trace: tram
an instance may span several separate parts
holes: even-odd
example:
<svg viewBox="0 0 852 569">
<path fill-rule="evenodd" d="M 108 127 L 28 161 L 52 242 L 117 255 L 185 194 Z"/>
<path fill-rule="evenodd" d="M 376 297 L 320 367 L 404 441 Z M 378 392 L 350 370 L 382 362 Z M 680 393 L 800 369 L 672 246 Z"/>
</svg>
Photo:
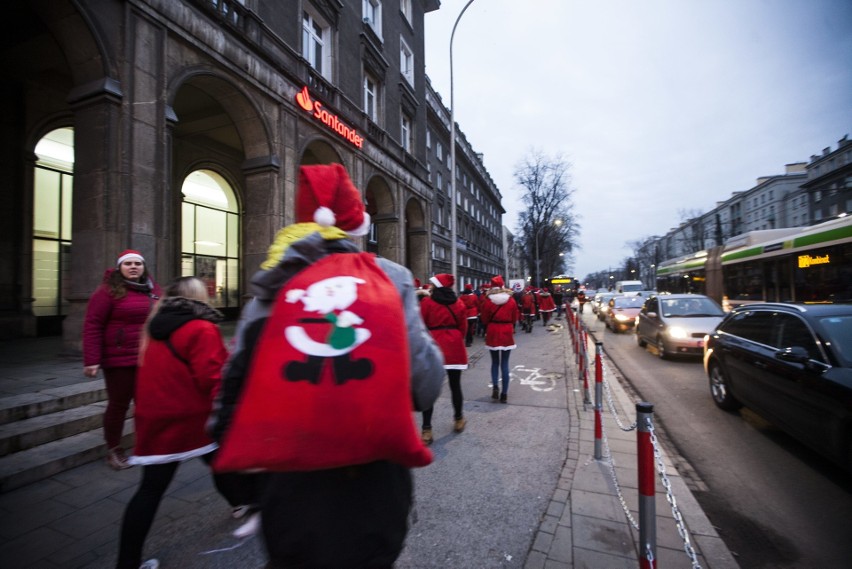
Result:
<svg viewBox="0 0 852 569">
<path fill-rule="evenodd" d="M 754 231 L 732 238 L 723 245 L 661 263 L 657 268 L 656 277 L 657 290 L 661 292 L 693 292 L 707 295 L 721 303 L 732 306 L 750 302 L 772 301 L 779 302 L 827 303 L 852 302 L 852 216 L 844 216 L 816 225 L 804 227 Z"/>
</svg>

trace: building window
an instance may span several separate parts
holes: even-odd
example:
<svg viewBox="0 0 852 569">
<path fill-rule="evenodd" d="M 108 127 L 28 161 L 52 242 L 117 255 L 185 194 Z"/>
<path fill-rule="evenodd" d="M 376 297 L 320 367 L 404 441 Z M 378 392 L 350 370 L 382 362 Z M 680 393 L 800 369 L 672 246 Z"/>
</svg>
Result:
<svg viewBox="0 0 852 569">
<path fill-rule="evenodd" d="M 401 36 L 400 39 L 400 70 L 401 74 L 411 86 L 414 86 L 414 55 L 412 50 L 408 46 Z"/>
<path fill-rule="evenodd" d="M 408 24 L 413 24 L 413 19 L 412 4 L 411 0 L 400 0 L 400 10 L 406 19 L 410 23 Z"/>
<path fill-rule="evenodd" d="M 331 80 L 331 43 L 330 39 L 331 27 L 318 16 L 307 11 L 303 11 L 302 55 L 318 73 L 327 79 Z"/>
<path fill-rule="evenodd" d="M 401 143 L 405 151 L 411 153 L 413 146 L 413 122 L 410 116 L 408 116 L 405 112 L 401 112 Z"/>
<path fill-rule="evenodd" d="M 438 161 L 443 162 L 443 150 L 442 145 L 440 141 L 436 141 L 436 156 L 438 160 Z"/>
<path fill-rule="evenodd" d="M 440 191 L 442 190 L 443 180 L 442 173 L 437 171 L 436 176 L 436 188 Z"/>
<path fill-rule="evenodd" d="M 371 26 L 375 33 L 381 38 L 382 20 L 382 4 L 381 0 L 363 0 L 363 14 L 364 22 Z"/>
<path fill-rule="evenodd" d="M 365 73 L 364 80 L 364 111 L 372 122 L 378 123 L 378 82 L 369 74 Z"/>
<path fill-rule="evenodd" d="M 431 132 L 428 128 L 426 134 L 426 147 L 427 149 L 431 149 Z"/>
</svg>

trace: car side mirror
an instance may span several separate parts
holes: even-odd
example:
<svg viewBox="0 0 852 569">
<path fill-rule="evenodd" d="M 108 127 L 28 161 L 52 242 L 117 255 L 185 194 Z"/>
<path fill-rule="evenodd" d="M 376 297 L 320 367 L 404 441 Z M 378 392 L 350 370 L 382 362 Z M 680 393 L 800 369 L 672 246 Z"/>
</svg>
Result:
<svg viewBox="0 0 852 569">
<path fill-rule="evenodd" d="M 786 361 L 805 364 L 811 359 L 806 349 L 800 346 L 793 346 L 791 347 L 786 347 L 775 352 L 775 357 L 781 360 Z"/>
<path fill-rule="evenodd" d="M 647 317 L 652 318 L 657 318 L 657 313 L 652 311 L 651 312 L 647 312 Z"/>
</svg>

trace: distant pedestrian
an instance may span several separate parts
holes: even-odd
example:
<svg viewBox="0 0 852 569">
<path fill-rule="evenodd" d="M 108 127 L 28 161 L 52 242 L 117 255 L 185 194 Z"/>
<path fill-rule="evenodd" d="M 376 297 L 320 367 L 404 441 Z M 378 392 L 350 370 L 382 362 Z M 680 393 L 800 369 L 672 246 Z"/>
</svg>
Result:
<svg viewBox="0 0 852 569">
<path fill-rule="evenodd" d="M 129 467 L 121 443 L 125 419 L 134 394 L 141 332 L 150 312 L 160 293 L 160 287 L 152 280 L 141 252 L 127 249 L 118 256 L 115 266 L 106 270 L 102 282 L 89 299 L 83 326 L 83 354 L 84 376 L 94 378 L 102 368 L 107 394 L 107 406 L 103 416 L 104 437 L 107 448 L 107 464 L 116 471 Z"/>
<path fill-rule="evenodd" d="M 459 434 L 464 430 L 466 423 L 463 413 L 463 396 L 461 382 L 462 371 L 468 368 L 468 360 L 464 342 L 468 327 L 467 310 L 464 304 L 452 289 L 455 280 L 452 274 L 441 273 L 431 278 L 433 288 L 430 296 L 422 300 L 420 307 L 424 323 L 443 353 L 444 365 L 448 378 L 454 415 L 454 431 Z M 434 407 L 423 410 L 421 438 L 425 444 L 431 444 L 433 440 L 431 421 Z"/>
<path fill-rule="evenodd" d="M 488 292 L 481 308 L 481 319 L 486 329 L 486 346 L 491 352 L 492 399 L 506 404 L 510 379 L 509 368 L 509 358 L 511 351 L 516 348 L 514 337 L 514 325 L 520 318 L 520 313 L 516 302 L 512 301 L 512 290 L 505 287 L 502 277 L 498 275 L 491 279 L 491 287 Z M 498 379 L 502 374 L 502 392 L 498 388 Z"/>
<path fill-rule="evenodd" d="M 472 285 L 469 283 L 464 286 L 464 290 L 459 297 L 466 307 L 467 330 L 465 338 L 465 346 L 468 347 L 472 346 L 474 334 L 478 325 L 479 306 L 480 302 L 478 297 L 474 292 Z"/>
<path fill-rule="evenodd" d="M 136 447 L 128 463 L 143 466 L 140 486 L 128 503 L 122 521 L 117 569 L 138 569 L 142 561 L 143 546 L 159 506 L 181 462 L 197 457 L 210 464 L 217 446 L 205 430 L 212 408 L 213 399 L 220 385 L 222 367 L 227 357 L 227 351 L 216 323 L 222 319 L 221 313 L 209 305 L 207 287 L 201 279 L 194 277 L 182 277 L 170 284 L 148 323 L 142 342 L 135 394 Z M 253 486 L 259 475 L 229 474 L 213 475 L 216 488 L 237 513 L 242 506 L 258 503 Z M 147 568 L 156 568 L 160 564 L 152 558 L 140 566 Z"/>
<path fill-rule="evenodd" d="M 552 296 L 548 289 L 544 287 L 539 294 L 539 310 L 542 317 L 543 325 L 546 327 L 552 314 L 556 309 L 556 305 Z"/>
<path fill-rule="evenodd" d="M 556 318 L 560 319 L 562 314 L 564 299 L 564 294 L 561 286 L 557 285 L 554 290 L 552 294 L 554 302 L 556 306 L 556 310 L 557 314 Z"/>
<path fill-rule="evenodd" d="M 520 296 L 519 302 L 519 306 L 522 317 L 522 326 L 525 332 L 529 333 L 532 332 L 533 325 L 536 313 L 535 299 L 533 294 L 532 287 L 528 286 Z"/>
</svg>

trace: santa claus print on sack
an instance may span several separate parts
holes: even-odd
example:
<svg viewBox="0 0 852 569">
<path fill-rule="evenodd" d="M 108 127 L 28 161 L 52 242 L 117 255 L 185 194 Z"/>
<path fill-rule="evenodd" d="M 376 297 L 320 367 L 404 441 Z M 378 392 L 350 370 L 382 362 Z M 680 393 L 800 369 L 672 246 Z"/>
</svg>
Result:
<svg viewBox="0 0 852 569">
<path fill-rule="evenodd" d="M 369 329 L 357 326 L 364 324 L 364 319 L 348 309 L 358 300 L 358 286 L 367 283 L 362 279 L 350 276 L 335 276 L 315 283 L 304 289 L 294 289 L 286 291 L 286 302 L 293 304 L 302 302 L 305 312 L 322 314 L 322 318 L 299 318 L 299 324 L 315 324 L 323 328 L 331 327 L 320 341 L 313 339 L 310 330 L 303 325 L 286 327 L 284 333 L 287 340 L 294 349 L 308 357 L 304 362 L 287 362 L 282 371 L 284 378 L 289 381 L 306 380 L 314 384 L 320 381 L 323 363 L 332 357 L 335 382 L 340 385 L 351 379 L 365 379 L 372 375 L 374 367 L 370 359 L 362 358 L 354 361 L 350 359 L 350 352 L 368 340 L 372 335 Z"/>
</svg>

